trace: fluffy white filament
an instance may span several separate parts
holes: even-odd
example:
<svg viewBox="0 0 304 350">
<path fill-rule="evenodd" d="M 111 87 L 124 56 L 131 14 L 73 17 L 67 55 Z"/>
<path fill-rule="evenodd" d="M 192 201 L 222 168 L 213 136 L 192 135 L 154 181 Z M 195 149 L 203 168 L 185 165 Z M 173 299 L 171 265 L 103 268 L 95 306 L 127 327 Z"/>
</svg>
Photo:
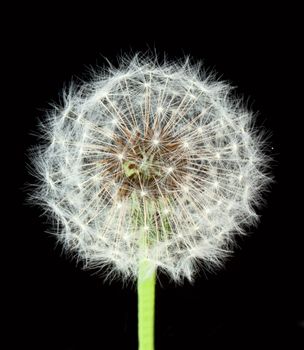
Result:
<svg viewBox="0 0 304 350">
<path fill-rule="evenodd" d="M 235 235 L 244 233 L 246 226 L 255 222 L 257 218 L 254 208 L 261 203 L 261 192 L 269 181 L 267 173 L 267 158 L 263 153 L 264 142 L 252 123 L 253 117 L 230 92 L 230 87 L 203 73 L 187 61 L 183 64 L 171 63 L 160 64 L 155 60 L 135 56 L 131 59 L 123 59 L 118 69 L 111 68 L 95 75 L 91 82 L 78 87 L 71 87 L 64 97 L 64 106 L 54 108 L 42 124 L 42 134 L 45 142 L 36 148 L 33 158 L 39 183 L 31 198 L 36 202 L 41 203 L 56 220 L 55 232 L 66 248 L 84 261 L 86 267 L 108 267 L 108 276 L 119 275 L 125 278 L 137 276 L 139 263 L 143 259 L 148 259 L 154 268 L 160 268 L 176 281 L 186 278 L 191 280 L 200 262 L 209 268 L 220 264 L 231 248 Z"/>
</svg>

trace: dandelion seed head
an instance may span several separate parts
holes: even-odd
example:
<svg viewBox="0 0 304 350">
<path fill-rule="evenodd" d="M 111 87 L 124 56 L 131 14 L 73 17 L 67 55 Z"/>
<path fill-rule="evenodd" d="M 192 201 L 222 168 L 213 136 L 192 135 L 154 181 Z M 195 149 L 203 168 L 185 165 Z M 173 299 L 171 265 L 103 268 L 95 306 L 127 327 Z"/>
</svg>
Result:
<svg viewBox="0 0 304 350">
<path fill-rule="evenodd" d="M 202 72 L 187 61 L 183 64 L 173 62 L 160 64 L 156 59 L 141 58 L 137 55 L 131 59 L 123 59 L 119 67 L 106 70 L 91 81 L 78 88 L 72 87 L 64 96 L 64 106 L 55 108 L 46 118 L 42 128 L 46 143 L 37 148 L 33 160 L 39 183 L 36 191 L 32 193 L 32 199 L 44 206 L 57 221 L 56 234 L 65 247 L 84 261 L 86 267 L 107 267 L 111 274 L 121 275 L 125 278 L 136 278 L 140 259 L 147 259 L 177 282 L 185 278 L 192 279 L 197 271 L 197 262 L 201 261 L 206 268 L 221 265 L 237 234 L 244 234 L 246 226 L 255 223 L 257 219 L 256 209 L 261 203 L 263 190 L 269 183 L 268 158 L 264 153 L 264 142 L 257 129 L 253 125 L 253 116 L 232 94 L 229 86 Z"/>
</svg>

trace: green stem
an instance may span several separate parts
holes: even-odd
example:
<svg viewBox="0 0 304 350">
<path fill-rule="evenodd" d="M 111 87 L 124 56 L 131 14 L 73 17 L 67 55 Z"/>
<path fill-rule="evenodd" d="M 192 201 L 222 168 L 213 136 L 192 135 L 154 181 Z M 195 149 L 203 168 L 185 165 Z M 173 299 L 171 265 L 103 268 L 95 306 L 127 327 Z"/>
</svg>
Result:
<svg viewBox="0 0 304 350">
<path fill-rule="evenodd" d="M 156 272 L 154 271 L 152 275 L 148 275 L 149 265 L 149 261 L 141 261 L 139 268 L 137 289 L 138 287 L 138 332 L 139 350 L 154 350 L 154 324 L 155 292 Z"/>
</svg>

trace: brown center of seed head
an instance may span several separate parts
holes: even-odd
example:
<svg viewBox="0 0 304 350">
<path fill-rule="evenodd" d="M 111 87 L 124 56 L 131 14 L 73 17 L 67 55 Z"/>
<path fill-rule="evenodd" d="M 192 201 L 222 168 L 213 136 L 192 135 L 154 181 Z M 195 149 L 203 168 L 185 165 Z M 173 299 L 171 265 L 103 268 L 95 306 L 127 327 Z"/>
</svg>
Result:
<svg viewBox="0 0 304 350">
<path fill-rule="evenodd" d="M 156 133 L 155 130 L 149 129 L 143 134 L 138 131 L 132 133 L 129 129 L 124 128 L 121 135 L 114 136 L 113 146 L 109 147 L 109 152 L 112 156 L 102 162 L 107 163 L 107 171 L 115 176 L 115 182 L 120 185 L 117 193 L 118 199 L 124 199 L 130 196 L 134 191 L 140 197 L 147 197 L 153 199 L 157 199 L 162 195 L 174 192 L 181 189 L 181 184 L 185 183 L 185 179 L 187 175 L 187 167 L 189 159 L 189 151 L 184 148 L 182 142 L 172 135 L 160 132 Z"/>
</svg>

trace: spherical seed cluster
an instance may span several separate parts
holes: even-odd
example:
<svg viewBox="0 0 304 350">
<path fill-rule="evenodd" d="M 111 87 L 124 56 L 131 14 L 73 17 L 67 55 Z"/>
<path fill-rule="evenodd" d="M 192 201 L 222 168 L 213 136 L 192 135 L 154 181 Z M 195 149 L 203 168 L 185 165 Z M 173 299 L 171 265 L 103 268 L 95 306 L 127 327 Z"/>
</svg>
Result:
<svg viewBox="0 0 304 350">
<path fill-rule="evenodd" d="M 266 171 L 267 158 L 263 153 L 263 142 L 252 125 L 252 114 L 244 109 L 239 101 L 231 96 L 229 86 L 217 81 L 211 76 L 203 76 L 198 67 L 191 66 L 187 60 L 184 64 L 168 63 L 160 64 L 155 60 L 137 57 L 123 60 L 119 68 L 97 73 L 92 81 L 77 88 L 71 88 L 65 96 L 64 106 L 55 108 L 42 125 L 45 144 L 38 147 L 33 158 L 39 182 L 38 190 L 31 195 L 33 199 L 43 204 L 57 220 L 56 233 L 68 250 L 76 253 L 85 263 L 86 267 L 108 267 L 109 275 L 120 274 L 124 277 L 136 277 L 140 260 L 148 259 L 154 268 L 160 268 L 177 281 L 185 277 L 191 280 L 200 262 L 208 267 L 218 265 L 229 250 L 235 234 L 243 233 L 246 225 L 254 223 L 257 217 L 254 208 L 260 201 L 261 191 L 269 181 Z"/>
</svg>

